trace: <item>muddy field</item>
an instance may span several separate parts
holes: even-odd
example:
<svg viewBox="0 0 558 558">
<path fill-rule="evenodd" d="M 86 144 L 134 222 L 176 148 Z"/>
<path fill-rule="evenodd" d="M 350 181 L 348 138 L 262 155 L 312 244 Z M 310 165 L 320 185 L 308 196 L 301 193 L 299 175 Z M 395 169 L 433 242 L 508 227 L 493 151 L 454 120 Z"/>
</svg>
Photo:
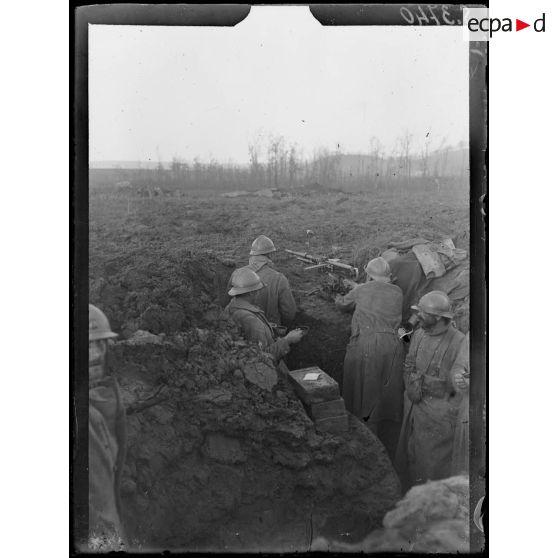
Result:
<svg viewBox="0 0 558 558">
<path fill-rule="evenodd" d="M 251 241 L 262 233 L 272 238 L 279 250 L 288 249 L 339 258 L 361 267 L 388 246 L 388 242 L 420 237 L 431 240 L 452 236 L 457 247 L 468 248 L 468 199 L 451 194 L 339 193 L 288 194 L 280 198 L 226 198 L 196 194 L 152 198 L 126 197 L 110 191 L 92 192 L 90 197 L 89 270 L 90 302 L 103 309 L 121 340 L 115 345 L 111 366 L 120 379 L 128 404 L 158 396 L 161 402 L 130 416 L 130 447 L 124 479 L 125 521 L 135 545 L 142 548 L 261 550 L 305 550 L 317 535 L 354 543 L 379 526 L 382 518 L 401 496 L 398 481 L 380 442 L 361 425 L 353 423 L 345 436 L 318 435 L 283 377 L 276 377 L 265 354 L 242 342 L 238 332 L 218 320 L 227 298 L 224 288 L 233 269 L 246 264 Z M 343 356 L 349 335 L 350 317 L 334 310 L 325 273 L 304 270 L 304 265 L 280 250 L 275 257 L 276 267 L 288 277 L 300 310 L 295 323 L 310 326 L 309 333 L 287 358 L 289 369 L 318 365 L 342 385 Z"/>
</svg>

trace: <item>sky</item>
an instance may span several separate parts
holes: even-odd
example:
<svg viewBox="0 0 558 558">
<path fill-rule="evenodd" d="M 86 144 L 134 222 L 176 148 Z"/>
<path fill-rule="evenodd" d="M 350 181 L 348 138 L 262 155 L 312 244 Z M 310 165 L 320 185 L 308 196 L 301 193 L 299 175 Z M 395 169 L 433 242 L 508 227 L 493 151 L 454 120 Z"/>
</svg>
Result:
<svg viewBox="0 0 558 558">
<path fill-rule="evenodd" d="M 377 137 L 388 155 L 406 132 L 412 136 L 412 149 L 418 152 L 428 140 L 430 152 L 444 140 L 449 146 L 468 139 L 468 42 L 463 40 L 461 27 L 352 26 L 330 27 L 320 25 L 305 6 L 253 6 L 247 18 L 234 27 L 186 27 L 89 25 L 89 96 L 90 160 L 170 161 L 174 157 L 242 163 L 249 162 L 248 144 L 259 144 L 263 157 L 269 134 L 280 135 L 310 156 L 319 147 L 351 153 L 368 153 L 371 137 Z"/>
</svg>

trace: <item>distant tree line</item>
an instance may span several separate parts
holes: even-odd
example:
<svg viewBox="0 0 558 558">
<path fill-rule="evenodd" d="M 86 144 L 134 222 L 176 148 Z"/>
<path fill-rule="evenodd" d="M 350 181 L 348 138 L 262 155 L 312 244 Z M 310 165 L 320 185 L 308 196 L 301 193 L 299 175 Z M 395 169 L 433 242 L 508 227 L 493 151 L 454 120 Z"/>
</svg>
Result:
<svg viewBox="0 0 558 558">
<path fill-rule="evenodd" d="M 433 150 L 431 138 L 427 136 L 418 147 L 412 136 L 407 132 L 399 138 L 391 151 L 385 149 L 378 138 L 370 137 L 368 153 L 360 154 L 344 153 L 340 145 L 335 151 L 320 147 L 307 157 L 297 144 L 287 142 L 283 136 L 269 134 L 265 145 L 261 139 L 253 141 L 248 145 L 249 164 L 222 163 L 212 159 L 208 162 L 202 162 L 198 157 L 189 162 L 175 156 L 169 164 L 160 163 L 154 168 L 120 169 L 117 179 L 130 181 L 139 186 L 150 184 L 165 187 L 192 189 L 214 189 L 218 190 L 275 188 L 290 189 L 316 184 L 326 188 L 357 190 L 392 187 L 442 179 L 461 185 L 468 184 L 468 150 L 464 141 L 453 148 L 443 138 Z"/>
</svg>

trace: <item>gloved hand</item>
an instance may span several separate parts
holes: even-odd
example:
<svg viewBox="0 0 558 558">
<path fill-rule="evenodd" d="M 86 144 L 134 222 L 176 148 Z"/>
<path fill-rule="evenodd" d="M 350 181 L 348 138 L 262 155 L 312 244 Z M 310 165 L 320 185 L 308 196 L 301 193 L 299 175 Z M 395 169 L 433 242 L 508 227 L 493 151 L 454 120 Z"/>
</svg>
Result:
<svg viewBox="0 0 558 558">
<path fill-rule="evenodd" d="M 469 387 L 469 378 L 464 375 L 465 374 L 460 372 L 455 374 L 454 379 L 454 384 L 456 388 L 462 391 L 467 390 Z"/>
<path fill-rule="evenodd" d="M 353 289 L 358 284 L 354 281 L 349 279 L 343 278 L 342 281 L 343 286 L 347 288 Z"/>
<path fill-rule="evenodd" d="M 422 388 L 423 376 L 415 373 L 411 373 L 407 381 L 406 388 L 407 396 L 412 402 L 417 403 L 421 401 L 422 397 Z"/>
<path fill-rule="evenodd" d="M 287 340 L 289 344 L 295 344 L 299 342 L 302 338 L 304 334 L 304 332 L 300 329 L 296 329 L 291 331 L 283 338 Z"/>
</svg>

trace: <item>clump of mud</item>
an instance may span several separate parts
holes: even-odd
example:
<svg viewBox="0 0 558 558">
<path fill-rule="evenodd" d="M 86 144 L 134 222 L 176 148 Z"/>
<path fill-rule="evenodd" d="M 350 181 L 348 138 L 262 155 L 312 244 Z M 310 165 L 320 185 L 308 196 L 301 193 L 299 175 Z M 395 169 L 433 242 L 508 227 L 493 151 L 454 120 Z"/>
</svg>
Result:
<svg viewBox="0 0 558 558">
<path fill-rule="evenodd" d="M 112 328 L 126 338 L 139 329 L 155 333 L 169 333 L 184 330 L 195 325 L 212 323 L 217 317 L 221 309 L 216 303 L 216 293 L 224 291 L 231 269 L 219 259 L 210 255 L 194 254 L 188 250 L 162 251 L 155 260 L 148 256 L 149 248 L 145 247 L 142 252 L 146 252 L 144 257 L 133 252 L 122 253 L 107 261 L 101 262 L 90 271 L 90 283 L 89 296 L 91 304 L 97 304 L 109 317 Z"/>
<path fill-rule="evenodd" d="M 433 481 L 411 488 L 402 500 L 398 502 L 396 508 L 387 513 L 383 522 L 383 528 L 376 530 L 359 543 L 350 545 L 320 537 L 313 541 L 312 550 L 317 551 L 348 552 L 356 553 L 393 552 L 442 553 L 469 553 L 469 482 L 467 476 L 457 476 L 442 480 Z"/>
<path fill-rule="evenodd" d="M 110 367 L 119 378 L 129 410 L 129 447 L 123 482 L 124 521 L 133 547 L 141 549 L 178 549 L 194 551 L 308 551 L 313 539 L 320 535 L 339 540 L 357 541 L 378 525 L 400 496 L 400 484 L 382 445 L 361 423 L 351 418 L 349 432 L 338 435 L 318 433 L 285 377 L 277 372 L 268 354 L 247 343 L 229 323 L 216 325 L 212 330 L 195 328 L 170 336 L 137 333 L 129 339 L 115 344 Z"/>
</svg>

